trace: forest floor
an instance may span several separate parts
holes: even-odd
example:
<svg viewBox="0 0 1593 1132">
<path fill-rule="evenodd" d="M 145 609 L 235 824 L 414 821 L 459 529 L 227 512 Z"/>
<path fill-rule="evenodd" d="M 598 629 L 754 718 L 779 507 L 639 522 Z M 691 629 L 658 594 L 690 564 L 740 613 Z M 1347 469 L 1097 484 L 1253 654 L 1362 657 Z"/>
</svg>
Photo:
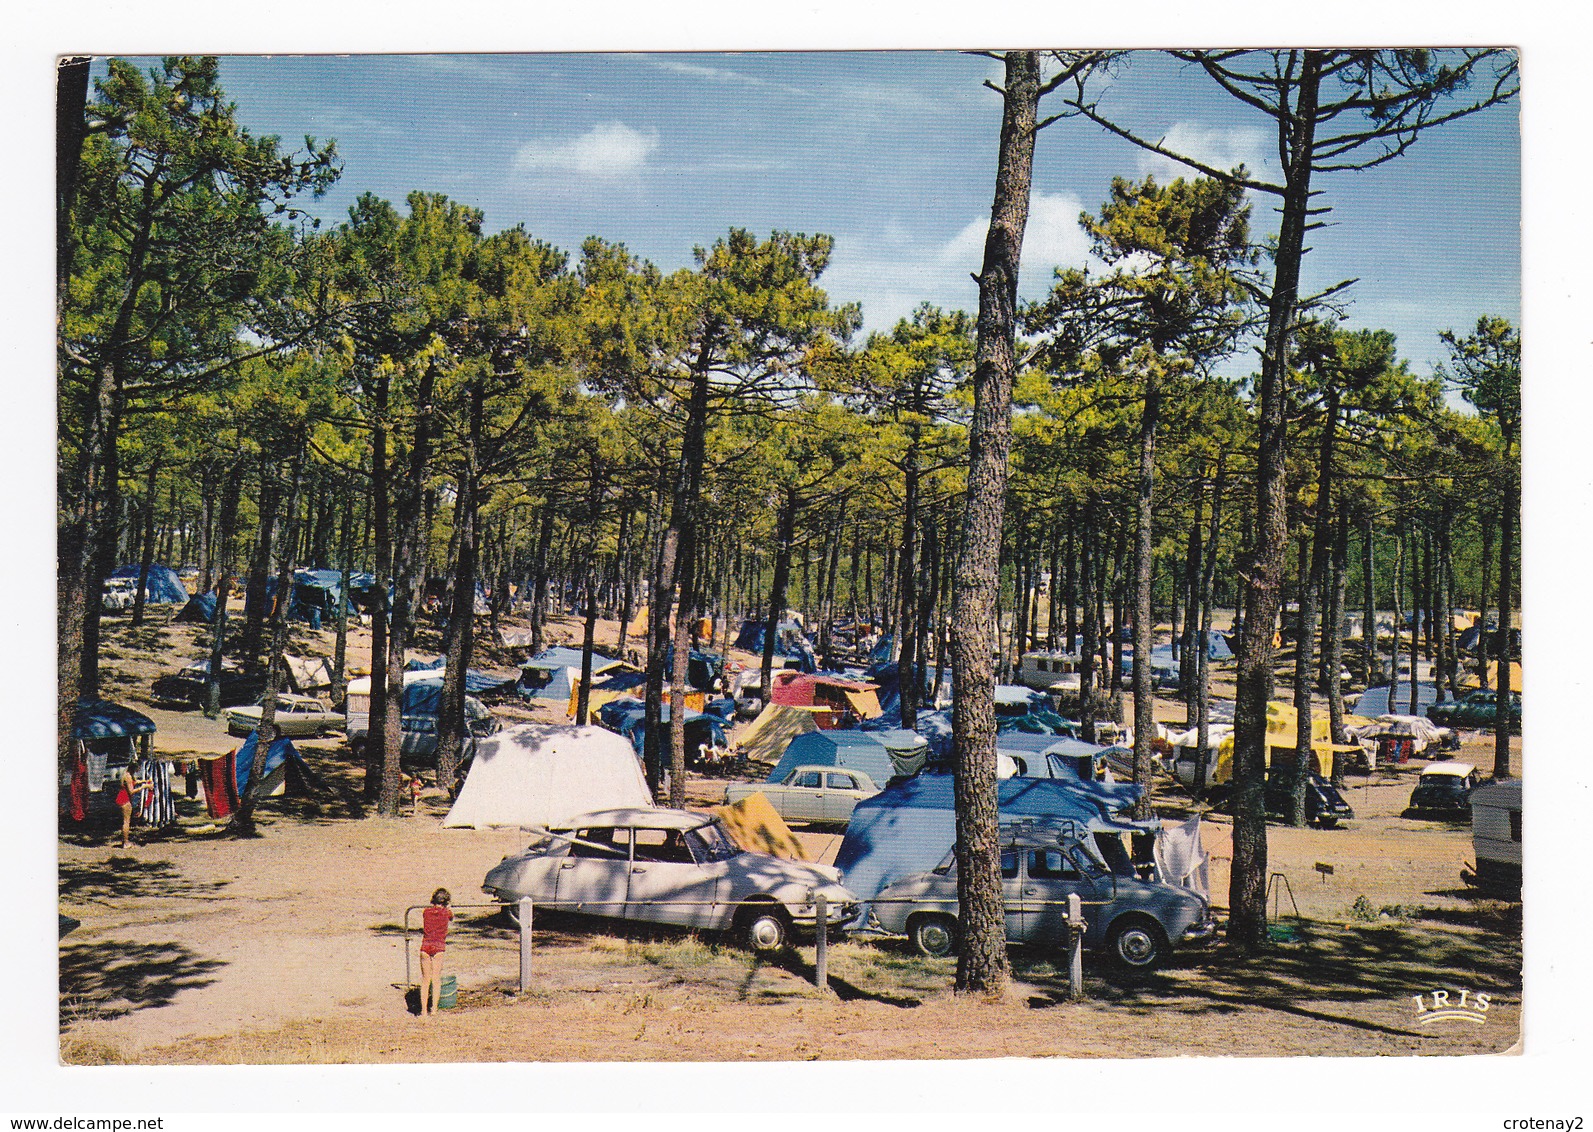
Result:
<svg viewBox="0 0 1593 1132">
<path fill-rule="evenodd" d="M 58 844 L 61 912 L 80 923 L 60 941 L 60 1058 L 67 1064 L 222 1064 L 379 1062 L 894 1059 L 1073 1056 L 1461 1054 L 1510 1051 L 1518 1041 L 1521 1013 L 1522 907 L 1465 890 L 1458 874 L 1471 855 L 1469 825 L 1400 816 L 1423 761 L 1349 781 L 1356 819 L 1331 832 L 1271 827 L 1268 868 L 1287 877 L 1300 911 L 1297 938 L 1247 960 L 1219 943 L 1142 982 L 1125 983 L 1086 963 L 1086 1001 L 1072 1004 L 1055 957 L 1014 948 L 1012 990 L 1000 1003 L 953 996 L 954 961 L 919 959 L 898 942 L 844 941 L 830 949 L 830 994 L 814 989 L 811 946 L 763 960 L 711 937 L 538 916 L 533 991 L 517 994 L 517 931 L 492 909 L 459 909 L 444 966 L 459 979 L 459 1007 L 426 1021 L 413 1016 L 403 912 L 443 884 L 461 906 L 477 902 L 484 872 L 524 840 L 519 832 L 442 829 L 446 799 L 433 789 L 397 821 L 370 816 L 360 797 L 360 773 L 341 735 L 298 745 L 330 790 L 314 798 L 270 798 L 258 808 L 259 837 L 239 841 L 217 832 L 198 801 L 180 800 L 177 826 L 123 851 L 110 812 L 82 831 L 63 831 Z M 130 631 L 121 617 L 107 621 L 107 695 L 148 712 L 158 722 L 157 749 L 171 754 L 224 752 L 236 745 L 216 720 L 147 706 L 149 680 L 204 652 L 201 627 L 152 625 Z M 1414 997 L 1439 989 L 1491 996 L 1485 1022 L 1421 1023 Z M 1229 820 L 1210 812 L 1201 826 L 1220 916 L 1228 888 Z M 1182 817 L 1197 808 L 1168 782 L 1155 798 L 1163 817 Z M 839 834 L 798 831 L 811 857 L 833 861 Z M 692 779 L 689 804 L 706 807 L 722 797 L 723 779 Z M 1491 738 L 1467 734 L 1459 759 L 1491 766 Z M 330 634 L 297 634 L 296 650 L 331 655 Z M 548 643 L 575 638 L 574 626 L 558 625 Z M 1177 720 L 1183 705 L 1168 699 L 1157 714 Z M 350 663 L 361 663 L 369 640 L 354 639 Z"/>
</svg>

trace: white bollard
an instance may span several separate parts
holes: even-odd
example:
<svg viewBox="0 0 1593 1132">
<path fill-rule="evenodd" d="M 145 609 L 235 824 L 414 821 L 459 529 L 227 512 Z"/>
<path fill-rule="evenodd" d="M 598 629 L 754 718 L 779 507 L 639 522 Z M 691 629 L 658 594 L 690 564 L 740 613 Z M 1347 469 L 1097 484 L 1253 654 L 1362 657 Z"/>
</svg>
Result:
<svg viewBox="0 0 1593 1132">
<path fill-rule="evenodd" d="M 1075 893 L 1068 896 L 1068 908 L 1067 912 L 1070 942 L 1069 979 L 1070 998 L 1074 1001 L 1083 1000 L 1082 965 L 1082 941 L 1085 925 L 1080 897 Z"/>
<path fill-rule="evenodd" d="M 529 991 L 532 977 L 532 949 L 533 903 L 530 897 L 522 897 L 518 905 L 519 925 L 520 963 L 519 990 L 523 993 Z"/>
<path fill-rule="evenodd" d="M 822 991 L 827 991 L 827 904 L 825 895 L 818 893 L 815 902 L 817 921 L 815 974 L 815 985 Z"/>
</svg>

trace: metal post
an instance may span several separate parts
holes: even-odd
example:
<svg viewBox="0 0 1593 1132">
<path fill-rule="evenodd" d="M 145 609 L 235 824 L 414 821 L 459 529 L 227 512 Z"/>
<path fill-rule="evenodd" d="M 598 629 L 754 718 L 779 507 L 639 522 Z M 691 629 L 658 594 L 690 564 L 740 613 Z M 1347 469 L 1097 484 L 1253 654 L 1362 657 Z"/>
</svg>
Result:
<svg viewBox="0 0 1593 1132">
<path fill-rule="evenodd" d="M 828 991 L 827 978 L 827 903 L 822 891 L 815 898 L 817 921 L 815 976 L 815 985 L 822 991 Z"/>
<path fill-rule="evenodd" d="M 1068 896 L 1067 914 L 1070 940 L 1069 985 L 1070 1000 L 1080 1002 L 1083 998 L 1082 965 L 1082 940 L 1084 925 L 1081 899 L 1075 892 Z"/>
<path fill-rule="evenodd" d="M 522 897 L 518 903 L 520 962 L 519 989 L 521 993 L 529 992 L 532 976 L 532 951 L 533 903 L 530 897 Z"/>
</svg>

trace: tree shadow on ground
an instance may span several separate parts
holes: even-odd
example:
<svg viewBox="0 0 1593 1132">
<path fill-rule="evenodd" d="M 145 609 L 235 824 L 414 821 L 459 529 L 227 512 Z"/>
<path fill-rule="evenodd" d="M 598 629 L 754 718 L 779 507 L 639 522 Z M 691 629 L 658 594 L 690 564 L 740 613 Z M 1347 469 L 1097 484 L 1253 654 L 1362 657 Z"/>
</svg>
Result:
<svg viewBox="0 0 1593 1132">
<path fill-rule="evenodd" d="M 179 899 L 221 899 L 220 892 L 229 882 L 193 880 L 184 876 L 168 861 L 141 860 L 126 856 L 114 856 L 104 861 L 62 861 L 58 873 L 59 896 L 63 902 L 85 902 L 106 903 L 114 900 L 158 898 Z"/>
<path fill-rule="evenodd" d="M 1086 998 L 1126 1008 L 1173 1010 L 1187 1015 L 1226 1014 L 1247 1008 L 1275 1010 L 1317 1022 L 1406 1037 L 1424 1037 L 1419 1028 L 1384 1025 L 1367 1014 L 1432 986 L 1485 983 L 1501 988 L 1497 997 L 1507 1000 L 1519 996 L 1521 965 L 1519 924 L 1514 930 L 1437 931 L 1419 922 L 1358 926 L 1306 921 L 1299 942 L 1274 944 L 1259 956 L 1246 956 L 1224 944 L 1179 960 L 1172 971 L 1129 982 L 1105 976 L 1100 963 L 1086 964 Z M 1015 973 L 1038 990 L 1030 1005 L 1047 1006 L 1067 1000 L 1066 970 L 1036 963 L 1015 968 Z M 1421 910 L 1423 920 L 1437 910 Z"/>
<path fill-rule="evenodd" d="M 210 986 L 215 980 L 206 976 L 225 965 L 223 961 L 203 958 L 179 943 L 138 943 L 114 940 L 61 946 L 59 962 L 59 991 L 63 1026 L 88 1018 L 116 1018 L 140 1009 L 168 1005 L 183 991 Z"/>
<path fill-rule="evenodd" d="M 866 1001 L 904 1008 L 922 1006 L 922 1000 L 914 997 L 866 990 L 828 970 L 826 981 L 829 989 L 842 1002 Z M 747 981 L 748 986 L 759 967 L 765 965 L 776 967 L 813 987 L 817 975 L 816 964 L 808 961 L 794 948 L 787 947 L 771 955 L 762 956 L 750 953 L 752 962 Z"/>
</svg>

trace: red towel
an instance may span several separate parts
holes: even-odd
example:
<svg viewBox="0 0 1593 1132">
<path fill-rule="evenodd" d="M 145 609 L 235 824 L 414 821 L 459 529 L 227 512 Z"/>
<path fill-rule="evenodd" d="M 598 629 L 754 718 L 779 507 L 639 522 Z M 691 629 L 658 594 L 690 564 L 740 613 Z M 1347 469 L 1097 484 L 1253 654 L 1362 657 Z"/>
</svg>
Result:
<svg viewBox="0 0 1593 1132">
<path fill-rule="evenodd" d="M 87 789 L 87 774 L 86 761 L 80 753 L 75 759 L 69 786 L 70 815 L 73 822 L 82 822 L 86 819 Z"/>
<path fill-rule="evenodd" d="M 229 817 L 236 809 L 235 760 L 235 751 L 224 756 L 200 760 L 203 771 L 207 809 L 210 816 L 217 819 Z"/>
</svg>

